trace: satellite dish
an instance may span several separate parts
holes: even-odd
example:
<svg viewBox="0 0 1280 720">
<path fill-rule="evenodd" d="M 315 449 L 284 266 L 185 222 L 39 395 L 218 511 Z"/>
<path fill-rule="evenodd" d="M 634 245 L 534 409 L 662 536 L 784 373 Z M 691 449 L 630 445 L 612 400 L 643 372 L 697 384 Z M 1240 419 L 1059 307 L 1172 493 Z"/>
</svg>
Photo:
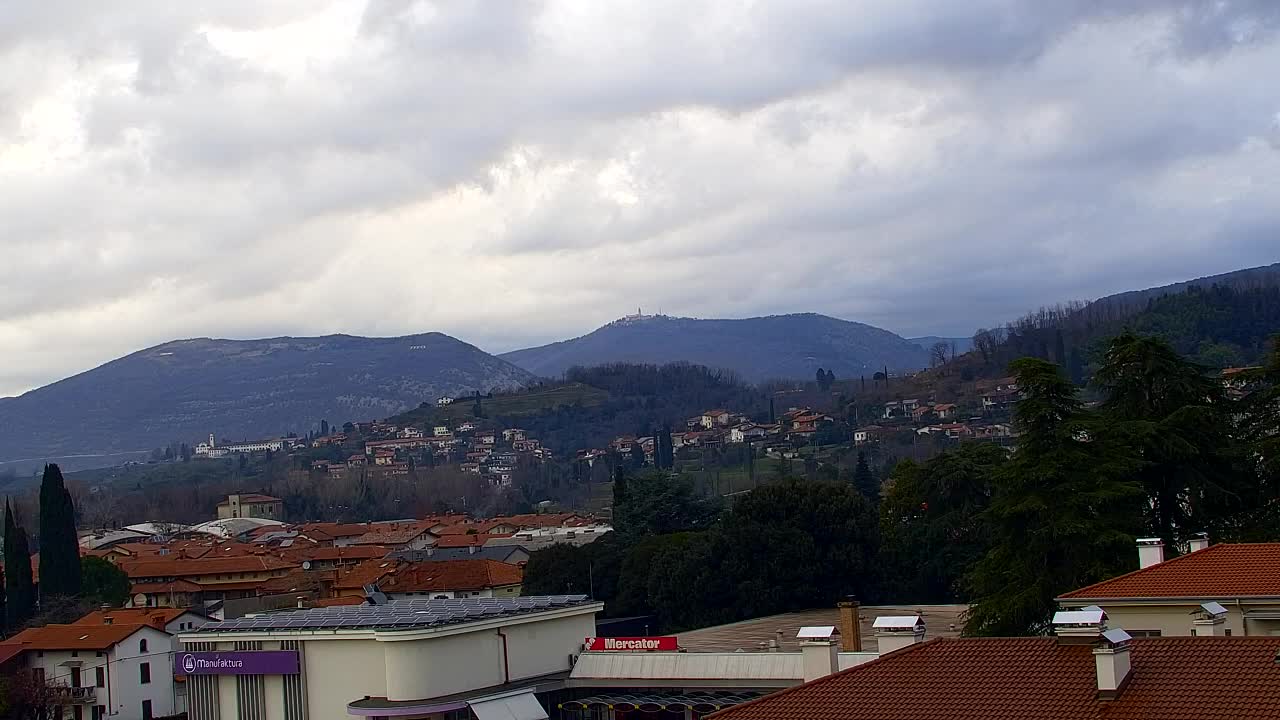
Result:
<svg viewBox="0 0 1280 720">
<path fill-rule="evenodd" d="M 302 562 L 301 566 L 303 570 L 310 570 L 312 566 L 311 561 L 307 560 Z"/>
</svg>

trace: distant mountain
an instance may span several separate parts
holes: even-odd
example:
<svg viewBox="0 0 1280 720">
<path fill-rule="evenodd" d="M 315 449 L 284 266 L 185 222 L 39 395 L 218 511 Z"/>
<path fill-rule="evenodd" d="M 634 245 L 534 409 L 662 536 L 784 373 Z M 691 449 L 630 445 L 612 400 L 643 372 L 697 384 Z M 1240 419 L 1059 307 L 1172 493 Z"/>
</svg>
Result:
<svg viewBox="0 0 1280 720">
<path fill-rule="evenodd" d="M 956 354 L 961 354 L 967 352 L 973 348 L 973 341 L 972 337 L 951 337 L 929 336 L 921 336 L 923 337 L 908 338 L 908 341 L 928 351 L 935 345 L 940 342 L 945 343 L 950 346 L 954 346 L 954 350 Z"/>
<path fill-rule="evenodd" d="M 383 418 L 442 396 L 523 387 L 533 379 L 531 373 L 440 332 L 393 338 L 366 338 L 340 335 L 312 338 L 281 338 L 239 341 L 202 338 L 174 341 L 126 356 L 97 368 L 13 398 L 0 399 L 0 462 L 51 459 L 68 458 L 73 466 L 109 465 L 115 461 L 97 456 L 146 450 L 176 441 L 194 442 L 210 433 L 230 440 L 306 433 L 324 419 L 339 426 L 345 421 Z"/>
<path fill-rule="evenodd" d="M 744 379 L 754 382 L 775 378 L 812 379 L 818 368 L 830 369 L 839 379 L 871 374 L 887 366 L 892 370 L 915 369 L 928 365 L 926 350 L 887 330 L 816 314 L 796 314 L 741 319 L 700 319 L 663 316 L 633 316 L 615 321 L 579 338 L 502 354 L 503 358 L 535 374 L 547 377 L 559 376 L 570 367 L 620 362 L 661 364 L 682 361 L 735 371 Z"/>
</svg>

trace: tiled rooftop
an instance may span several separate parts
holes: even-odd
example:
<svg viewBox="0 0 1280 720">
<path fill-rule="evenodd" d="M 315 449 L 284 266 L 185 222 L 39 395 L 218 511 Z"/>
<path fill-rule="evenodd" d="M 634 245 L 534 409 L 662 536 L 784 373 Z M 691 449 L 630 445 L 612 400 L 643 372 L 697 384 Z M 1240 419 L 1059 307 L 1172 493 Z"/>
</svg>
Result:
<svg viewBox="0 0 1280 720">
<path fill-rule="evenodd" d="M 1062 599 L 1165 598 L 1205 598 L 1218 600 L 1241 597 L 1280 597 L 1280 543 L 1258 543 L 1254 544 L 1220 544 L 1064 594 Z"/>
<path fill-rule="evenodd" d="M 1117 699 L 1099 699 L 1094 658 L 1089 645 L 1060 645 L 1054 637 L 939 639 L 912 646 L 869 663 L 712 715 L 717 720 L 1258 720 L 1280 718 L 1280 668 L 1275 661 L 1280 638 L 1142 638 L 1131 641 L 1132 675 Z"/>
</svg>

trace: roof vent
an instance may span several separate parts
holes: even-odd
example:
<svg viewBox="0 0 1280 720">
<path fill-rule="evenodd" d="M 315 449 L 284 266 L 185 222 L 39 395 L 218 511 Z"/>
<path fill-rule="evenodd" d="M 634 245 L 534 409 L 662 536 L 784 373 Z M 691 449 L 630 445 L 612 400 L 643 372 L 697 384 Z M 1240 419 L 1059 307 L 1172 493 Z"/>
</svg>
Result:
<svg viewBox="0 0 1280 720">
<path fill-rule="evenodd" d="M 379 587 L 375 584 L 368 584 L 363 586 L 366 602 L 370 605 L 380 606 L 388 604 L 388 599 L 386 595 L 380 591 Z"/>
<path fill-rule="evenodd" d="M 809 682 L 832 674 L 839 669 L 838 653 L 839 649 L 836 641 L 840 632 L 833 626 L 808 626 L 801 628 L 797 636 L 801 641 L 801 650 L 804 682 Z"/>
<path fill-rule="evenodd" d="M 1202 604 L 1191 613 L 1194 618 L 1192 622 L 1192 635 L 1198 637 L 1225 637 L 1228 632 L 1225 625 L 1227 613 L 1227 608 L 1216 601 L 1211 601 Z"/>
<path fill-rule="evenodd" d="M 909 616 L 884 616 L 876 618 L 873 624 L 878 647 L 879 654 L 883 655 L 923 641 L 925 636 L 926 629 L 924 621 L 919 614 Z"/>
<path fill-rule="evenodd" d="M 1164 544 L 1162 538 L 1140 538 L 1136 540 L 1138 548 L 1140 569 L 1144 569 L 1163 562 L 1164 560 Z"/>
<path fill-rule="evenodd" d="M 1130 652 L 1131 636 L 1122 629 L 1116 628 L 1101 633 L 1101 643 L 1092 651 L 1095 659 L 1099 699 L 1110 700 L 1117 698 L 1129 680 L 1131 667 Z"/>
<path fill-rule="evenodd" d="M 796 636 L 799 640 L 819 641 L 831 639 L 839 634 L 835 626 L 805 626 L 800 629 Z"/>
<path fill-rule="evenodd" d="M 1059 611 L 1053 616 L 1052 623 L 1056 635 L 1060 644 L 1091 644 L 1101 637 L 1106 627 L 1107 614 L 1102 609 L 1092 605 L 1090 609 L 1070 611 Z"/>
</svg>

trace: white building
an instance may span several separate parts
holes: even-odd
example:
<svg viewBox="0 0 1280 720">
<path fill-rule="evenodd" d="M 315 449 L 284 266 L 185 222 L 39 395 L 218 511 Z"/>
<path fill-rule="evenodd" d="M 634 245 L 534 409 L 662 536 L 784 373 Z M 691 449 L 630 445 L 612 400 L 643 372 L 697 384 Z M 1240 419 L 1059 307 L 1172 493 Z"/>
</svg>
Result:
<svg viewBox="0 0 1280 720">
<path fill-rule="evenodd" d="M 73 624 L 47 626 L 25 630 L 0 644 L 0 654 L 7 650 L 19 656 L 19 666 L 33 671 L 47 683 L 60 687 L 66 700 L 67 716 L 75 720 L 100 720 L 107 718 L 122 720 L 150 720 L 155 717 L 172 715 L 183 710 L 174 684 L 172 635 L 146 624 Z"/>
<path fill-rule="evenodd" d="M 438 407 L 442 407 L 450 405 L 456 400 L 452 397 L 448 396 L 443 396 L 437 399 L 436 403 Z"/>
<path fill-rule="evenodd" d="M 207 440 L 196 445 L 194 449 L 194 455 L 198 457 L 213 458 L 219 458 L 234 454 L 248 454 L 264 452 L 278 452 L 284 449 L 288 441 L 284 439 L 276 439 L 230 443 L 218 447 L 213 433 L 210 433 Z"/>
<path fill-rule="evenodd" d="M 375 593 L 374 604 L 320 608 L 243 617 L 183 634 L 175 671 L 188 677 L 191 720 L 238 720 L 242 718 L 278 718 L 282 720 L 348 720 L 351 716 L 389 718 L 453 718 L 469 711 L 479 718 L 546 718 L 546 693 L 562 689 L 574 657 L 581 651 L 584 639 L 595 634 L 594 616 L 604 605 L 576 596 L 389 601 Z"/>
</svg>

